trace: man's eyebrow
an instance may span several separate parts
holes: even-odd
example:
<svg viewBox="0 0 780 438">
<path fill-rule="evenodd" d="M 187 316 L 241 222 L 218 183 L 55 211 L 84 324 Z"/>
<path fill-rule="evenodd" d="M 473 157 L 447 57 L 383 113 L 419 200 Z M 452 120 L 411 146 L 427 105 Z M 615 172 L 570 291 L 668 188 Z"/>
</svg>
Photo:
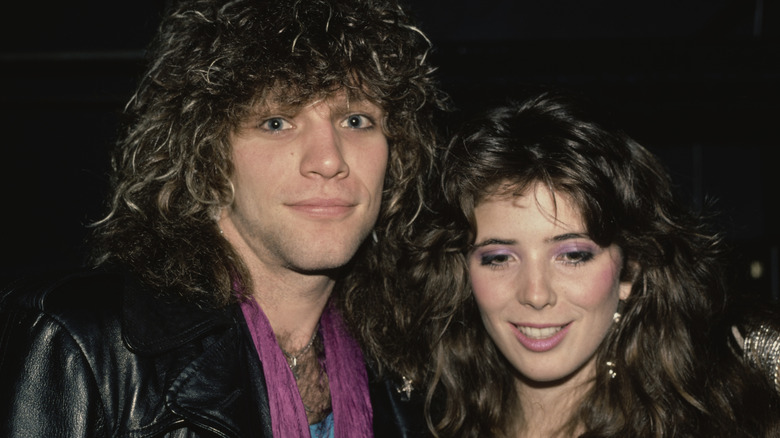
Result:
<svg viewBox="0 0 780 438">
<path fill-rule="evenodd" d="M 334 111 L 343 112 L 364 111 L 381 113 L 385 112 L 383 108 L 370 100 L 364 98 L 354 99 L 347 101 L 332 102 L 331 107 Z"/>
<path fill-rule="evenodd" d="M 241 123 L 253 123 L 260 119 L 277 116 L 292 116 L 296 112 L 280 107 L 282 106 L 261 105 L 253 108 L 246 112 L 241 119 Z"/>
</svg>

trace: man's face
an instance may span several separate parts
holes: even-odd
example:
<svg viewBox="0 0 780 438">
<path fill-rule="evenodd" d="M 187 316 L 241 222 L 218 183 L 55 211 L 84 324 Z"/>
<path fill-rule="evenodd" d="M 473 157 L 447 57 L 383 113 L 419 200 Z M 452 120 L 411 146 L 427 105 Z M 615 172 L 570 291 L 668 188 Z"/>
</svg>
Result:
<svg viewBox="0 0 780 438">
<path fill-rule="evenodd" d="M 315 272 L 339 267 L 348 262 L 374 225 L 378 216 L 388 156 L 387 140 L 383 132 L 384 110 L 369 102 L 349 100 L 342 94 L 310 104 L 293 112 L 271 106 L 247 118 L 239 129 L 231 137 L 234 172 L 231 179 L 235 190 L 234 202 L 222 213 L 220 225 L 251 271 L 284 269 L 300 272 Z"/>
</svg>

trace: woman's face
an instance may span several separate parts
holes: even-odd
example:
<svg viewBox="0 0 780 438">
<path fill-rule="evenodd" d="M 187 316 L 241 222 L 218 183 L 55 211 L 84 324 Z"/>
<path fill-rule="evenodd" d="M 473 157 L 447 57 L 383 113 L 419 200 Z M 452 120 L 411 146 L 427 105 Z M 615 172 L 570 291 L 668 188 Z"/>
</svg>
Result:
<svg viewBox="0 0 780 438">
<path fill-rule="evenodd" d="M 519 196 L 492 197 L 480 202 L 475 209 L 477 233 L 474 246 L 469 255 L 469 270 L 474 294 L 486 329 L 500 350 L 521 375 L 532 382 L 551 382 L 572 378 L 572 382 L 586 380 L 594 375 L 594 355 L 611 325 L 619 300 L 627 298 L 630 292 L 630 283 L 620 283 L 622 256 L 618 246 L 601 247 L 591 240 L 579 212 L 566 194 L 556 194 L 557 206 L 553 205 L 551 193 L 544 185 L 536 184 Z"/>
</svg>

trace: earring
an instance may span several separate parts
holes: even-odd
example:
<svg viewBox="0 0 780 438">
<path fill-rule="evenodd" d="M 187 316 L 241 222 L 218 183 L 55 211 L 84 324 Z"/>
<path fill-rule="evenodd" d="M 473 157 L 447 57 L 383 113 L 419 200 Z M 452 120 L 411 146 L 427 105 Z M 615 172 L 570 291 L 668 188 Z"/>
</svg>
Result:
<svg viewBox="0 0 780 438">
<path fill-rule="evenodd" d="M 374 242 L 374 243 L 378 243 L 378 237 L 376 231 L 377 230 L 372 230 L 372 238 Z"/>
<path fill-rule="evenodd" d="M 625 303 L 623 300 L 619 300 L 617 308 L 614 314 L 613 315 L 613 322 L 617 324 L 618 323 L 620 322 L 622 315 L 622 311 L 625 305 Z"/>
<path fill-rule="evenodd" d="M 606 364 L 608 371 L 607 371 L 610 378 L 613 379 L 617 376 L 617 374 L 615 370 L 615 363 L 611 361 L 607 361 Z"/>
<path fill-rule="evenodd" d="M 613 315 L 613 321 L 615 324 L 619 324 L 621 320 L 622 316 L 621 312 L 625 304 L 623 300 L 620 300 L 617 308 Z M 611 379 L 613 379 L 617 376 L 617 372 L 615 370 L 616 366 L 615 362 L 611 361 L 606 361 L 607 370 L 608 374 Z M 619 330 L 619 327 L 616 327 L 615 330 Z"/>
</svg>

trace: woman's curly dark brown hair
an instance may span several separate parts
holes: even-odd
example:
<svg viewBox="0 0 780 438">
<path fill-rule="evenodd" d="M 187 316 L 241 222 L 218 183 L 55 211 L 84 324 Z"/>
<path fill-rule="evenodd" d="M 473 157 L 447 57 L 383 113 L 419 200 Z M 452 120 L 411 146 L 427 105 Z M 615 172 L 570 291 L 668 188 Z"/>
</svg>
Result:
<svg viewBox="0 0 780 438">
<path fill-rule="evenodd" d="M 95 226 L 93 263 L 117 263 L 127 266 L 156 290 L 182 295 L 204 306 L 221 306 L 232 301 L 231 282 L 251 283 L 241 258 L 220 234 L 215 219 L 219 211 L 232 202 L 230 134 L 255 105 L 270 97 L 279 105 L 301 105 L 343 90 L 351 96 L 366 98 L 383 108 L 390 153 L 381 213 L 376 226 L 377 241 L 364 245 L 351 268 L 357 272 L 340 282 L 337 294 L 342 310 L 356 332 L 370 339 L 374 328 L 394 323 L 378 319 L 394 315 L 392 309 L 380 309 L 374 306 L 392 306 L 393 292 L 382 278 L 395 275 L 394 264 L 422 202 L 424 176 L 431 170 L 433 151 L 437 141 L 436 114 L 447 107 L 446 98 L 437 87 L 429 60 L 430 42 L 394 0 L 188 0 L 175 2 L 164 19 L 149 52 L 150 64 L 126 110 L 126 127 L 112 162 L 113 194 L 108 215 Z M 368 345 L 380 350 L 383 341 L 368 339 Z"/>
<path fill-rule="evenodd" d="M 777 397 L 758 377 L 741 364 L 737 356 L 726 348 L 729 327 L 726 323 L 726 281 L 721 236 L 711 231 L 708 218 L 681 205 L 665 168 L 649 152 L 577 98 L 564 93 L 549 92 L 496 109 L 461 127 L 442 155 L 441 196 L 429 228 L 419 236 L 419 251 L 411 262 L 410 278 L 423 292 L 420 300 L 433 307 L 430 334 L 436 335 L 429 400 L 433 427 L 443 437 L 516 436 L 519 407 L 514 368 L 500 353 L 484 329 L 468 280 L 466 257 L 475 235 L 474 206 L 498 190 L 519 194 L 537 182 L 573 200 L 592 239 L 601 246 L 618 245 L 624 254 L 623 279 L 633 283 L 630 297 L 625 301 L 620 324 L 613 326 L 596 353 L 597 374 L 591 387 L 569 419 L 562 419 L 562 436 L 571 436 L 578 429 L 586 430 L 582 437 L 644 437 L 771 436 L 766 429 L 775 415 Z M 606 363 L 612 362 L 618 374 L 611 379 Z M 442 411 L 434 402 L 443 394 Z"/>
</svg>

